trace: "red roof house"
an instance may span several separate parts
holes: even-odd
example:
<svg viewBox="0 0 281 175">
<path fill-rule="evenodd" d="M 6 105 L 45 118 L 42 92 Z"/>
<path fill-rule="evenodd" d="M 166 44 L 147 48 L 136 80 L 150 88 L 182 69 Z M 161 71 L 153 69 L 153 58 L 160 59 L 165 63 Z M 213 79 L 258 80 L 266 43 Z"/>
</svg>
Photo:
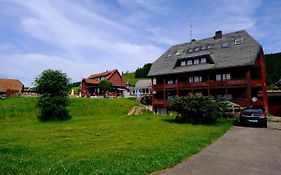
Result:
<svg viewBox="0 0 281 175">
<path fill-rule="evenodd" d="M 122 91 L 126 90 L 126 84 L 122 77 L 117 69 L 114 69 L 114 70 L 102 72 L 103 73 L 93 74 L 88 77 L 89 78 L 85 78 L 82 80 L 81 95 L 84 97 L 95 96 L 99 96 L 103 95 L 103 93 L 99 87 L 99 83 L 101 80 L 105 80 L 111 82 L 113 86 L 109 93 L 109 96 L 116 96 L 120 95 Z"/>
<path fill-rule="evenodd" d="M 8 79 L 0 78 L 0 94 L 7 94 L 5 95 L 9 96 L 13 94 L 22 92 L 22 91 L 24 87 L 24 86 L 19 80 L 15 79 Z"/>
</svg>

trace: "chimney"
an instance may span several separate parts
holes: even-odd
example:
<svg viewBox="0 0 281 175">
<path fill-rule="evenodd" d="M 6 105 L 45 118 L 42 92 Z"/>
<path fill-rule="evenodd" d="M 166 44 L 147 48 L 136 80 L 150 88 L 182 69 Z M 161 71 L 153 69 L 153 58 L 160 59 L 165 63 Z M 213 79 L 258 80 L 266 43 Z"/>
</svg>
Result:
<svg viewBox="0 0 281 175">
<path fill-rule="evenodd" d="M 197 40 L 195 39 L 191 39 L 191 42 L 195 42 Z"/>
<path fill-rule="evenodd" d="M 214 39 L 216 40 L 217 39 L 221 39 L 222 37 L 222 31 L 220 30 L 221 31 L 217 31 L 216 30 Z"/>
</svg>

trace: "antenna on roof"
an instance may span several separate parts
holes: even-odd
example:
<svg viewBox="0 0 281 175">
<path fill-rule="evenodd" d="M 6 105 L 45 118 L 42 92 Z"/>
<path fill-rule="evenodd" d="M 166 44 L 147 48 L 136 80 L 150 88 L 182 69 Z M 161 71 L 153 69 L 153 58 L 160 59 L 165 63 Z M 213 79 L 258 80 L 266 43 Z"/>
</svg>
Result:
<svg viewBox="0 0 281 175">
<path fill-rule="evenodd" d="M 192 23 L 191 21 L 190 28 L 190 41 L 192 41 Z"/>
</svg>

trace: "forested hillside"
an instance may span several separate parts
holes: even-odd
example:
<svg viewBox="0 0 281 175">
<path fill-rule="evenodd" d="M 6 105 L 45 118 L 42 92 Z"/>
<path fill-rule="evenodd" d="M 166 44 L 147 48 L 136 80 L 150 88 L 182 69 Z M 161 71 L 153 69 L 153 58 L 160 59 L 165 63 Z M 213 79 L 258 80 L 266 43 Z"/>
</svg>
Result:
<svg viewBox="0 0 281 175">
<path fill-rule="evenodd" d="M 268 85 L 271 85 L 276 83 L 281 77 L 281 52 L 279 53 L 269 54 L 265 54 L 265 62 L 266 66 L 267 80 Z"/>
</svg>

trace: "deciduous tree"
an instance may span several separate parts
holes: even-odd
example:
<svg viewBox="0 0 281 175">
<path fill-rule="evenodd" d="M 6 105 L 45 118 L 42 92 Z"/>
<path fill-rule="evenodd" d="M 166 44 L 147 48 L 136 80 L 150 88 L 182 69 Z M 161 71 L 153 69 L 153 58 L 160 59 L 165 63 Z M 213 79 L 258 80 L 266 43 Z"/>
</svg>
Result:
<svg viewBox="0 0 281 175">
<path fill-rule="evenodd" d="M 70 80 L 65 73 L 63 73 L 59 70 L 55 70 L 47 69 L 42 72 L 35 80 L 35 86 L 36 90 L 40 95 L 37 104 L 40 110 L 40 116 L 37 117 L 41 120 L 63 120 L 71 118 L 66 108 L 69 103 L 68 94 L 68 93 L 70 86 Z"/>
</svg>

